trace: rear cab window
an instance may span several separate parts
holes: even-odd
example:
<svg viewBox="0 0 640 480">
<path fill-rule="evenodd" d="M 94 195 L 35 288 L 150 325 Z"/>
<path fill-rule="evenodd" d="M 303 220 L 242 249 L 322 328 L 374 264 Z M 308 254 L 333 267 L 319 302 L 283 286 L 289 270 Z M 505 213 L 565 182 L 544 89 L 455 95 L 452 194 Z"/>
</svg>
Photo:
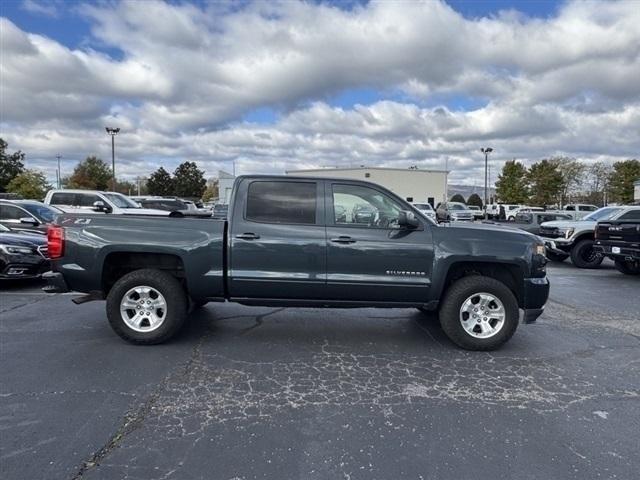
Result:
<svg viewBox="0 0 640 480">
<path fill-rule="evenodd" d="M 55 205 L 62 205 L 71 206 L 75 205 L 75 194 L 66 192 L 56 192 L 51 195 L 50 204 Z"/>
<path fill-rule="evenodd" d="M 257 180 L 249 183 L 244 220 L 262 223 L 285 224 L 316 225 L 318 219 L 317 206 L 317 192 L 318 186 L 317 182 L 277 181 L 264 180 Z"/>
</svg>

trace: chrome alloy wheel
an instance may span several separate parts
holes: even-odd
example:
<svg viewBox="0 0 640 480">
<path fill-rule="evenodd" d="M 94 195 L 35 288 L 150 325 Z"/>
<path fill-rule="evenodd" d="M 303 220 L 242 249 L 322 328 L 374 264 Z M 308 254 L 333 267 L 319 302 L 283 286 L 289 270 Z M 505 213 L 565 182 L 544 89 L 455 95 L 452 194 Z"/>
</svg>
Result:
<svg viewBox="0 0 640 480">
<path fill-rule="evenodd" d="M 137 286 L 127 291 L 120 303 L 120 310 L 121 316 L 126 325 L 133 330 L 139 332 L 150 332 L 155 330 L 161 326 L 165 319 L 167 314 L 167 304 L 165 299 L 161 293 L 152 287 L 146 286 Z"/>
<path fill-rule="evenodd" d="M 464 330 L 473 337 L 478 338 L 489 338 L 495 335 L 501 330 L 505 323 L 506 315 L 505 307 L 498 297 L 489 293 L 484 292 L 480 293 L 475 293 L 467 298 L 461 305 L 459 317 Z"/>
</svg>

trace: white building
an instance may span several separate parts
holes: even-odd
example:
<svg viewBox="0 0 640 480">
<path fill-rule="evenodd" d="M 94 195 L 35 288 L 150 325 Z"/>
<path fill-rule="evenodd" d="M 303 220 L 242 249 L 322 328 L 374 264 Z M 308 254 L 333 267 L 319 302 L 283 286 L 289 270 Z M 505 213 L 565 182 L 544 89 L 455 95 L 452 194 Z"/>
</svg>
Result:
<svg viewBox="0 0 640 480">
<path fill-rule="evenodd" d="M 218 173 L 218 184 L 219 194 L 218 203 L 229 204 L 232 190 L 235 179 L 235 176 L 225 171 L 219 170 Z"/>
<path fill-rule="evenodd" d="M 640 203 L 640 179 L 634 182 L 634 201 L 639 201 Z"/>
<path fill-rule="evenodd" d="M 411 202 L 428 202 L 434 205 L 444 200 L 448 172 L 443 170 L 409 169 L 373 167 L 358 167 L 356 168 L 330 168 L 286 171 L 286 174 L 294 176 L 323 177 L 353 179 L 370 181 L 381 185 L 392 191 L 403 198 Z"/>
</svg>

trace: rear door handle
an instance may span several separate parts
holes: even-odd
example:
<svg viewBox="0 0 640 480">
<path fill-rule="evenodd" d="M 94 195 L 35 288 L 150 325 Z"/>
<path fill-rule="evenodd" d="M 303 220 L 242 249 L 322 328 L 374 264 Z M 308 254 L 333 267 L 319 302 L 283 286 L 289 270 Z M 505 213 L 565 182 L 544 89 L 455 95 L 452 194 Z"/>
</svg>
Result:
<svg viewBox="0 0 640 480">
<path fill-rule="evenodd" d="M 341 243 L 348 244 L 357 242 L 349 236 L 348 236 L 340 236 L 336 238 L 330 238 L 331 242 L 337 243 Z"/>
<path fill-rule="evenodd" d="M 256 234 L 252 233 L 245 233 L 237 235 L 236 236 L 237 239 L 250 240 L 255 240 L 260 238 L 260 236 Z"/>
</svg>

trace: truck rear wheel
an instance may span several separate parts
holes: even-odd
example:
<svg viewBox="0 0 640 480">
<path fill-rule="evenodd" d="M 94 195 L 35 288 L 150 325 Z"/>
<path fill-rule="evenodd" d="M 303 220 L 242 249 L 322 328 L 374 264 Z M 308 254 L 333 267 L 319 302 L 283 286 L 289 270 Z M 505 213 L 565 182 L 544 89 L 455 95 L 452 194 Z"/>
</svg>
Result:
<svg viewBox="0 0 640 480">
<path fill-rule="evenodd" d="M 461 278 L 448 288 L 444 296 L 440 309 L 440 322 L 443 330 L 454 343 L 465 349 L 483 351 L 496 349 L 508 341 L 516 331 L 519 320 L 519 313 L 517 301 L 512 291 L 503 283 L 493 278 L 479 275 L 474 275 Z"/>
<path fill-rule="evenodd" d="M 137 344 L 157 344 L 167 341 L 177 333 L 183 325 L 186 319 L 188 310 L 188 300 L 183 288 L 176 278 L 163 271 L 151 269 L 142 269 L 131 272 L 118 280 L 108 294 L 106 305 L 107 317 L 112 328 L 120 337 L 129 342 Z"/>
<path fill-rule="evenodd" d="M 640 275 L 640 261 L 628 261 L 616 259 L 614 261 L 615 267 L 618 271 L 626 275 Z"/>
<path fill-rule="evenodd" d="M 594 249 L 594 240 L 585 239 L 578 242 L 571 250 L 571 260 L 574 265 L 579 268 L 591 269 L 599 267 L 605 257 Z"/>
</svg>

